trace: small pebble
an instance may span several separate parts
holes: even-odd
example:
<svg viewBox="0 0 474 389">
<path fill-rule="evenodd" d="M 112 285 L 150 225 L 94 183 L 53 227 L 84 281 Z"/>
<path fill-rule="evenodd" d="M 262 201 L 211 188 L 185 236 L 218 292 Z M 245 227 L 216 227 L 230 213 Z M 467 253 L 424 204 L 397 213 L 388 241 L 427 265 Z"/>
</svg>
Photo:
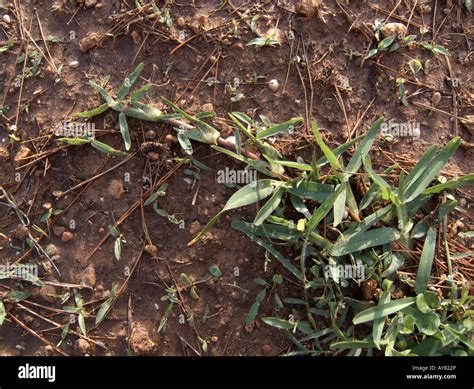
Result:
<svg viewBox="0 0 474 389">
<path fill-rule="evenodd" d="M 53 244 L 50 244 L 46 246 L 45 251 L 48 256 L 51 257 L 59 254 L 59 251 L 57 247 Z"/>
<path fill-rule="evenodd" d="M 69 67 L 73 68 L 77 68 L 79 66 L 79 62 L 75 60 L 73 62 L 72 60 L 69 64 Z"/>
<path fill-rule="evenodd" d="M 69 231 L 64 231 L 62 235 L 62 240 L 63 242 L 67 242 L 73 239 L 74 237 L 73 233 L 72 233 Z"/>
<path fill-rule="evenodd" d="M 201 111 L 206 112 L 214 112 L 214 108 L 212 103 L 205 103 L 207 104 L 203 104 L 201 108 Z"/>
<path fill-rule="evenodd" d="M 271 346 L 267 344 L 262 346 L 262 353 L 267 356 L 271 355 L 273 351 L 272 346 Z"/>
<path fill-rule="evenodd" d="M 140 33 L 134 30 L 134 31 L 130 32 L 132 33 L 130 34 L 135 45 L 137 45 L 141 42 L 141 38 Z"/>
<path fill-rule="evenodd" d="M 279 80 L 273 79 L 268 82 L 268 86 L 271 91 L 276 92 L 279 88 L 280 85 L 278 81 Z"/>
<path fill-rule="evenodd" d="M 184 28 L 186 26 L 186 22 L 184 18 L 183 17 L 179 17 L 177 20 L 177 26 L 180 28 Z"/>
<path fill-rule="evenodd" d="M 4 22 L 8 24 L 12 23 L 11 22 L 11 19 L 9 15 L 8 14 L 4 14 L 2 19 L 3 21 Z"/>
<path fill-rule="evenodd" d="M 153 130 L 148 130 L 145 135 L 145 138 L 148 140 L 152 140 L 156 139 L 156 132 Z"/>
<path fill-rule="evenodd" d="M 158 258 L 158 247 L 155 245 L 151 244 L 147 244 L 144 249 L 144 251 L 154 258 Z"/>
<path fill-rule="evenodd" d="M 432 106 L 435 107 L 438 105 L 441 99 L 441 94 L 438 92 L 434 92 L 432 96 Z"/>
</svg>

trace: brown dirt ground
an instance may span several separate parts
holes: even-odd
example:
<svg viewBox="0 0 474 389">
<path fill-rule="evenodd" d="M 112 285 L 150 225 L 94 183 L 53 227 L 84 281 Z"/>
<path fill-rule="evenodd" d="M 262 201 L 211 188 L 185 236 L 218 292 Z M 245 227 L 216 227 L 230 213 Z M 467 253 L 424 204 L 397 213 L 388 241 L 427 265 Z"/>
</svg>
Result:
<svg viewBox="0 0 474 389">
<path fill-rule="evenodd" d="M 22 73 L 22 65 L 15 64 L 21 43 L 32 18 L 31 36 L 43 50 L 44 46 L 35 13 L 41 22 L 44 36 L 58 36 L 62 42 L 47 44 L 56 65 L 65 64 L 57 84 L 44 59 L 40 75 L 26 79 L 22 91 L 22 106 L 16 135 L 36 153 L 59 146 L 48 138 L 55 126 L 76 112 L 96 107 L 100 99 L 87 83 L 110 75 L 109 87 L 115 91 L 135 63 L 143 62 L 147 65 L 141 77 L 156 84 L 148 99 L 158 105 L 160 95 L 178 102 L 187 112 L 200 113 L 204 104 L 211 103 L 225 132 L 227 112 L 236 111 L 267 115 L 274 123 L 298 116 L 315 118 L 332 145 L 343 142 L 372 101 L 355 134 L 363 133 L 379 115 L 399 121 L 418 121 L 421 126 L 421 140 L 402 139 L 394 145 L 378 142 L 380 150 L 374 155 L 375 163 L 386 164 L 389 155 L 416 159 L 432 143 L 444 144 L 457 132 L 465 142 L 451 162 L 450 170 L 452 174 L 473 172 L 473 135 L 453 116 L 455 103 L 458 117 L 473 115 L 472 51 L 474 26 L 472 17 L 456 4 L 445 13 L 446 1 L 439 1 L 436 17 L 437 42 L 450 50 L 451 75 L 445 58 L 422 49 L 403 49 L 364 61 L 359 53 L 365 53 L 370 43 L 370 24 L 392 10 L 394 1 L 324 1 L 323 18 L 297 15 L 294 1 L 223 2 L 217 1 L 167 1 L 172 19 L 184 18 L 188 26 L 172 30 L 123 16 L 128 1 L 101 1 L 102 7 L 78 8 L 75 1 L 66 2 L 63 11 L 52 12 L 53 1 L 21 1 L 22 30 L 14 13 L 13 2 L 0 1 L 1 14 L 10 14 L 11 23 L 1 22 L 0 41 L 4 44 L 8 36 L 15 36 L 15 45 L 0 57 L 0 83 L 3 101 L 11 110 L 0 118 L 0 139 L 9 137 L 7 127 L 15 122 L 20 88 L 15 87 L 15 77 Z M 167 196 L 160 200 L 160 206 L 184 222 L 184 229 L 156 215 L 150 207 L 135 211 L 119 229 L 126 239 L 120 262 L 113 257 L 113 242 L 110 238 L 91 258 L 90 254 L 104 236 L 108 226 L 118 220 L 141 195 L 143 175 L 151 176 L 155 183 L 170 167 L 152 164 L 140 153 L 108 174 L 94 181 L 83 193 L 79 189 L 57 201 L 52 191 L 66 190 L 119 162 L 87 146 L 58 151 L 32 165 L 15 170 L 13 159 L 21 144 L 17 143 L 10 148 L 11 159 L 0 159 L 0 184 L 12 194 L 21 205 L 35 223 L 43 213 L 42 204 L 51 203 L 55 209 L 70 208 L 57 218 L 57 226 L 69 227 L 71 219 L 75 221 L 74 238 L 66 243 L 52 233 L 51 242 L 59 248 L 61 277 L 52 270 L 43 274 L 44 280 L 59 283 L 80 284 L 92 266 L 95 273 L 92 289 L 81 289 L 89 313 L 88 326 L 92 329 L 95 310 L 114 285 L 122 286 L 139 257 L 145 240 L 144 223 L 152 242 L 159 247 L 159 259 L 144 253 L 124 292 L 102 325 L 90 333 L 91 338 L 104 344 L 107 349 L 80 344 L 72 334 L 61 348 L 66 354 L 124 355 L 128 354 L 191 355 L 199 348 L 198 335 L 209 342 L 210 355 L 277 355 L 292 347 L 284 334 L 258 322 L 249 329 L 243 323 L 259 289 L 252 280 L 258 277 L 269 279 L 275 270 L 285 272 L 273 263 L 265 274 L 263 252 L 230 227 L 230 221 L 252 217 L 256 207 L 230 212 L 215 226 L 207 240 L 189 248 L 185 246 L 195 231 L 220 210 L 233 191 L 215 182 L 215 170 L 240 166 L 201 145 L 195 157 L 210 166 L 214 171 L 201 171 L 202 180 L 193 206 L 196 187 L 188 184 L 182 168 L 169 177 Z M 194 301 L 186 290 L 181 293 L 194 315 L 195 329 L 180 321 L 181 310 L 176 306 L 165 330 L 159 337 L 156 330 L 167 307 L 165 285 L 180 284 L 179 275 L 183 272 L 200 283 L 197 287 L 201 299 Z M 9 319 L 0 327 L 0 355 L 49 353 L 43 343 Z M 244 47 L 255 36 L 244 22 L 239 22 L 240 37 L 233 37 L 231 19 L 237 16 L 237 11 L 262 14 L 257 26 L 263 31 L 277 24 L 283 36 L 281 46 L 260 48 Z M 56 311 L 62 306 L 60 298 L 47 299 L 36 290 L 25 306 L 64 326 L 69 317 Z M 60 332 L 50 323 L 36 318 L 16 306 L 9 312 L 54 345 L 60 340 Z M 433 9 L 425 14 L 407 7 L 412 1 L 403 1 L 391 16 L 412 20 L 409 33 L 420 34 L 415 24 L 425 26 L 431 38 Z M 291 139 L 283 139 L 278 145 L 289 159 L 299 155 L 307 157 L 309 133 L 303 125 Z M 116 113 L 108 112 L 95 119 L 96 128 L 115 132 L 100 139 L 120 149 Z M 153 128 L 162 138 L 172 130 L 168 126 L 131 120 L 134 151 L 143 141 L 143 133 Z M 177 50 L 179 29 L 189 38 L 194 35 L 189 26 L 197 15 L 207 15 L 206 31 Z M 16 240 L 11 245 L 1 240 L 0 264 L 22 256 L 22 243 Z M 416 81 L 405 63 L 412 58 L 431 61 L 430 71 Z M 233 104 L 224 87 L 236 78 L 247 81 L 239 90 L 247 97 Z M 17 224 L 14 215 L 0 209 L 0 231 L 11 237 Z M 99 45 L 84 53 L 79 50 L 79 41 L 91 31 L 103 37 Z M 406 78 L 410 105 L 406 108 L 399 102 L 395 78 Z M 118 200 L 106 191 L 112 179 L 123 181 L 125 192 Z M 437 113 L 414 105 L 420 103 L 429 106 L 435 91 L 442 94 Z M 218 264 L 224 276 L 209 282 L 209 265 Z M 262 306 L 261 315 L 271 315 L 275 308 L 272 299 Z M 277 79 L 281 86 L 275 94 L 265 84 L 270 79 Z M 293 297 L 290 283 L 279 290 L 281 297 Z M 335 87 L 339 85 L 347 122 L 338 102 Z M 178 145 L 171 144 L 171 155 L 183 156 Z M 214 76 L 221 82 L 209 86 L 203 81 Z M 58 296 L 68 292 L 68 288 L 55 286 Z M 301 61 L 297 67 L 288 63 L 298 55 Z M 80 61 L 76 69 L 67 65 L 73 60 Z M 453 77 L 460 81 L 455 89 L 450 84 Z M 15 181 L 16 172 L 21 172 L 21 184 Z M 34 252 L 26 260 L 40 260 Z M 115 36 L 104 35 L 115 26 Z M 119 23 L 129 20 L 129 26 L 120 28 Z M 435 1 L 420 2 L 433 8 Z M 466 197 L 470 202 L 473 191 L 467 190 Z M 3 282 L 0 290 L 14 286 Z M 161 10 L 166 2 L 156 2 Z M 77 323 L 70 328 L 80 332 Z M 131 36 L 140 37 L 136 45 Z M 342 90 L 349 84 L 351 91 Z M 128 172 L 130 181 L 123 180 Z"/>
</svg>

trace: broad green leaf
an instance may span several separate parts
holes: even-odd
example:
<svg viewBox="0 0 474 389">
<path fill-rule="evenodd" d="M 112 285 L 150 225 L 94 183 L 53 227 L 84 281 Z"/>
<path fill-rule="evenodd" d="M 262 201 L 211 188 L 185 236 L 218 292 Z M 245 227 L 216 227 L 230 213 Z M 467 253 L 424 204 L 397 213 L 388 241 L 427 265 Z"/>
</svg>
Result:
<svg viewBox="0 0 474 389">
<path fill-rule="evenodd" d="M 378 319 L 390 315 L 399 311 L 415 303 L 415 297 L 408 297 L 401 299 L 392 301 L 388 303 L 369 308 L 363 311 L 358 313 L 353 319 L 353 324 L 360 324 Z"/>
<path fill-rule="evenodd" d="M 116 292 L 116 287 L 113 287 L 111 290 L 110 298 L 109 298 L 102 304 L 97 313 L 95 320 L 95 325 L 97 325 L 101 323 L 105 317 L 106 314 L 109 310 L 111 305 L 115 298 Z"/>
<path fill-rule="evenodd" d="M 122 111 L 119 115 L 119 121 L 120 131 L 124 141 L 126 151 L 130 150 L 131 146 L 131 140 L 128 126 L 125 114 Z"/>
<path fill-rule="evenodd" d="M 267 218 L 269 216 L 275 211 L 279 205 L 281 201 L 283 195 L 285 191 L 283 187 L 280 186 L 273 194 L 272 196 L 259 211 L 256 216 L 254 222 L 255 226 L 260 226 Z"/>
<path fill-rule="evenodd" d="M 285 329 L 290 330 L 294 328 L 296 324 L 291 322 L 274 317 L 269 317 L 261 319 L 263 322 L 273 327 L 280 329 Z"/>
<path fill-rule="evenodd" d="M 110 107 L 108 103 L 105 103 L 100 106 L 94 109 L 89 111 L 79 112 L 75 113 L 74 116 L 83 118 L 87 118 L 95 116 L 100 114 L 108 110 Z"/>
<path fill-rule="evenodd" d="M 286 190 L 291 194 L 300 197 L 300 198 L 312 200 L 321 203 L 328 199 L 333 192 L 334 194 L 334 186 L 317 182 L 309 181 L 305 181 L 300 183 L 297 187 L 292 187 Z"/>
<path fill-rule="evenodd" d="M 255 302 L 252 306 L 247 316 L 245 321 L 245 325 L 247 326 L 253 323 L 258 313 L 259 307 L 260 309 L 260 304 L 259 302 Z"/>
<path fill-rule="evenodd" d="M 131 97 L 131 99 L 132 103 L 137 101 L 143 98 L 148 92 L 151 88 L 153 84 L 150 83 L 145 85 L 140 88 L 135 92 L 133 94 Z"/>
<path fill-rule="evenodd" d="M 124 81 L 124 82 L 119 90 L 117 94 L 117 98 L 120 100 L 123 100 L 129 92 L 131 88 L 144 68 L 144 64 L 140 62 L 134 70 Z"/>
<path fill-rule="evenodd" d="M 93 138 L 90 142 L 92 146 L 93 147 L 100 151 L 111 155 L 118 156 L 124 156 L 128 155 L 127 153 L 120 151 L 116 150 L 110 146 L 94 139 Z"/>
<path fill-rule="evenodd" d="M 429 277 L 431 273 L 432 266 L 435 253 L 436 243 L 436 238 L 437 230 L 431 226 L 428 230 L 422 252 L 417 273 L 416 278 L 416 293 L 418 294 L 422 293 L 426 291 L 428 285 Z"/>
<path fill-rule="evenodd" d="M 6 311 L 3 301 L 0 300 L 0 325 L 1 327 L 5 319 L 7 314 Z"/>
<path fill-rule="evenodd" d="M 345 211 L 346 199 L 347 195 L 347 191 L 345 183 L 338 184 L 343 187 L 342 191 L 341 192 L 336 199 L 333 206 L 333 227 L 337 227 L 342 221 Z"/>
<path fill-rule="evenodd" d="M 376 347 L 375 343 L 372 341 L 357 340 L 353 341 L 343 341 L 331 344 L 330 348 L 331 350 L 350 349 L 363 349 L 367 348 L 370 349 Z"/>
<path fill-rule="evenodd" d="M 361 165 L 363 157 L 368 154 L 373 144 L 378 133 L 380 132 L 381 126 L 384 121 L 384 117 L 380 117 L 371 127 L 354 153 L 345 171 L 352 174 L 357 172 Z"/>
<path fill-rule="evenodd" d="M 307 230 L 308 234 L 314 231 L 323 218 L 329 213 L 333 206 L 336 200 L 339 196 L 345 189 L 345 186 L 341 185 L 314 211 L 307 225 Z"/>
<path fill-rule="evenodd" d="M 318 127 L 316 123 L 312 121 L 312 131 L 317 143 L 323 152 L 324 154 L 331 166 L 335 171 L 339 171 L 343 169 L 342 168 L 337 158 L 333 153 L 330 148 L 326 145 L 322 138 Z"/>
<path fill-rule="evenodd" d="M 413 316 L 415 320 L 415 325 L 418 327 L 419 331 L 426 335 L 431 336 L 435 335 L 438 331 L 438 329 L 441 323 L 439 315 L 434 312 L 430 312 L 424 313 L 418 310 L 411 307 L 407 307 L 402 311 L 406 314 Z"/>
<path fill-rule="evenodd" d="M 77 146 L 78 145 L 82 145 L 86 144 L 91 143 L 91 141 L 90 139 L 78 138 L 58 138 L 57 140 L 64 143 L 71 145 Z"/>
<path fill-rule="evenodd" d="M 407 184 L 404 196 L 406 203 L 414 199 L 424 191 L 435 177 L 439 174 L 443 167 L 447 164 L 448 160 L 454 153 L 460 144 L 460 137 L 455 137 L 429 162 L 429 166 L 424 169 L 423 174 L 416 179 Z"/>
<path fill-rule="evenodd" d="M 380 341 L 383 333 L 383 329 L 385 324 L 385 317 L 380 317 L 382 318 L 375 319 L 373 323 L 373 328 L 372 335 L 373 341 L 378 350 L 379 348 L 380 350 Z M 386 291 L 382 292 L 381 297 L 380 295 L 378 306 L 380 306 L 389 303 L 391 298 L 390 291 L 386 290 Z"/>
<path fill-rule="evenodd" d="M 386 38 L 379 42 L 377 49 L 380 51 L 382 51 L 387 50 L 389 46 L 393 43 L 396 37 L 395 35 Z"/>
<path fill-rule="evenodd" d="M 259 131 L 256 135 L 256 139 L 261 139 L 274 136 L 278 134 L 291 134 L 294 129 L 294 127 L 302 122 L 302 118 L 293 118 L 285 122 L 275 125 L 263 130 Z"/>
<path fill-rule="evenodd" d="M 453 180 L 448 181 L 444 183 L 435 185 L 423 191 L 423 194 L 434 194 L 439 193 L 445 190 L 451 189 L 455 189 L 465 185 L 470 185 L 474 184 L 474 173 L 469 174 Z"/>
<path fill-rule="evenodd" d="M 383 227 L 367 231 L 351 236 L 347 239 L 344 239 L 341 235 L 330 250 L 330 255 L 335 256 L 340 256 L 359 251 L 372 247 L 386 244 L 399 239 L 400 237 L 400 232 L 396 229 L 389 227 Z"/>
</svg>

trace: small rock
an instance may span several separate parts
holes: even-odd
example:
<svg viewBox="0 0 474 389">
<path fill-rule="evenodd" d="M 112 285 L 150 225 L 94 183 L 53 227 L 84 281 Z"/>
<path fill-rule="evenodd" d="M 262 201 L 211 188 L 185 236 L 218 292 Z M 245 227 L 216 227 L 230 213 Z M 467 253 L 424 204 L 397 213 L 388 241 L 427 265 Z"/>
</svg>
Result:
<svg viewBox="0 0 474 389">
<path fill-rule="evenodd" d="M 148 245 L 145 245 L 144 251 L 149 254 L 152 258 L 158 258 L 158 248 L 156 245 L 150 244 L 146 244 Z"/>
<path fill-rule="evenodd" d="M 208 21 L 208 16 L 203 14 L 201 14 L 196 16 L 196 20 L 199 24 L 201 27 L 205 27 L 207 25 Z"/>
<path fill-rule="evenodd" d="M 115 179 L 111 181 L 109 185 L 108 190 L 109 195 L 113 197 L 113 198 L 120 199 L 125 191 L 124 192 L 124 187 L 122 181 Z"/>
<path fill-rule="evenodd" d="M 52 204 L 49 202 L 45 202 L 47 203 L 43 203 L 42 206 L 43 209 L 48 210 L 52 209 Z"/>
<path fill-rule="evenodd" d="M 53 229 L 53 234 L 58 237 L 62 236 L 62 235 L 66 230 L 66 228 L 62 226 L 54 226 Z"/>
<path fill-rule="evenodd" d="M 404 24 L 400 23 L 388 23 L 384 25 L 383 25 L 380 30 L 384 38 L 385 37 L 396 36 L 396 37 L 403 36 L 407 33 L 407 28 Z"/>
<path fill-rule="evenodd" d="M 81 355 L 91 355 L 93 350 L 93 349 L 90 343 L 86 340 L 82 338 L 78 338 L 75 342 L 74 344 L 74 348 L 75 352 Z"/>
<path fill-rule="evenodd" d="M 5 16 L 4 14 L 2 18 L 3 22 L 4 22 L 8 24 L 12 23 L 11 22 L 11 19 L 9 15 L 7 14 L 5 14 Z"/>
<path fill-rule="evenodd" d="M 184 18 L 183 17 L 179 17 L 176 22 L 178 27 L 180 28 L 184 28 L 186 26 L 186 22 Z"/>
<path fill-rule="evenodd" d="M 438 92 L 434 92 L 432 96 L 432 106 L 435 107 L 438 105 L 441 99 L 441 94 Z"/>
<path fill-rule="evenodd" d="M 46 345 L 44 348 L 44 354 L 47 356 L 51 356 L 53 354 L 54 350 L 52 346 L 50 345 Z"/>
<path fill-rule="evenodd" d="M 22 241 L 26 239 L 29 235 L 28 234 L 28 228 L 25 226 L 21 224 L 18 224 L 14 232 L 14 237 Z"/>
<path fill-rule="evenodd" d="M 156 139 L 156 135 L 157 136 L 155 131 L 153 130 L 148 130 L 145 135 L 145 138 L 148 140 L 152 140 Z"/>
<path fill-rule="evenodd" d="M 140 33 L 134 30 L 134 31 L 130 32 L 132 33 L 130 34 L 135 45 L 136 45 L 140 44 L 141 40 L 141 38 Z"/>
<path fill-rule="evenodd" d="M 18 168 L 19 167 L 23 166 L 27 161 L 25 159 L 31 155 L 31 151 L 29 148 L 22 146 L 15 156 L 14 160 Z"/>
<path fill-rule="evenodd" d="M 232 48 L 242 51 L 245 50 L 245 46 L 244 45 L 242 42 L 238 42 L 234 44 L 233 43 Z"/>
<path fill-rule="evenodd" d="M 262 346 L 262 353 L 267 356 L 268 356 L 272 355 L 273 351 L 273 349 L 271 345 L 266 344 Z"/>
<path fill-rule="evenodd" d="M 94 32 L 89 32 L 85 37 L 80 40 L 79 45 L 81 52 L 85 53 L 95 46 L 99 42 L 100 38 L 98 34 Z"/>
<path fill-rule="evenodd" d="M 104 4 L 102 3 L 97 3 L 95 6 L 95 10 L 98 11 L 99 11 L 103 8 Z"/>
<path fill-rule="evenodd" d="M 73 239 L 74 238 L 74 234 L 72 232 L 68 231 L 64 231 L 61 238 L 63 242 L 67 242 Z"/>
<path fill-rule="evenodd" d="M 165 142 L 172 143 L 178 143 L 178 141 L 177 137 L 171 134 L 167 134 L 165 137 Z"/>
<path fill-rule="evenodd" d="M 207 103 L 202 105 L 201 110 L 205 112 L 214 112 L 214 108 L 212 103 Z"/>
<path fill-rule="evenodd" d="M 137 355 L 149 355 L 153 353 L 156 347 L 156 343 L 152 340 L 148 330 L 144 325 L 140 323 L 136 323 L 133 328 L 129 341 L 132 351 Z"/>
<path fill-rule="evenodd" d="M 459 200 L 459 206 L 462 208 L 466 208 L 467 206 L 467 199 L 463 197 L 462 196 Z"/>
<path fill-rule="evenodd" d="M 194 235 L 198 233 L 202 228 L 200 223 L 198 222 L 200 221 L 195 221 L 191 223 L 190 227 L 190 231 L 191 235 Z"/>
<path fill-rule="evenodd" d="M 79 66 L 79 62 L 76 60 L 74 60 L 69 63 L 69 67 L 74 68 L 80 67 Z"/>
<path fill-rule="evenodd" d="M 276 92 L 279 88 L 280 85 L 278 81 L 279 80 L 273 79 L 269 81 L 268 84 L 269 89 L 273 92 Z"/>
<path fill-rule="evenodd" d="M 81 279 L 82 284 L 88 287 L 92 288 L 95 286 L 96 282 L 96 273 L 94 268 L 90 265 L 84 269 Z"/>
<path fill-rule="evenodd" d="M 51 260 L 55 263 L 57 264 L 61 262 L 62 261 L 62 257 L 59 255 L 55 255 L 51 257 Z"/>
<path fill-rule="evenodd" d="M 211 341 L 215 343 L 216 342 L 219 340 L 218 336 L 215 336 L 215 335 L 211 337 Z"/>
<path fill-rule="evenodd" d="M 45 251 L 48 256 L 51 257 L 59 254 L 59 251 L 57 247 L 53 244 L 50 244 L 46 246 Z"/>
<path fill-rule="evenodd" d="M 465 119 L 469 121 L 470 121 L 470 123 L 463 121 L 462 122 L 463 125 L 470 134 L 470 135 L 474 135 L 474 115 L 468 115 L 463 118 Z"/>
<path fill-rule="evenodd" d="M 54 303 L 57 297 L 57 293 L 55 287 L 51 285 L 45 284 L 44 284 L 39 291 L 39 296 L 45 301 L 49 303 Z"/>
<path fill-rule="evenodd" d="M 369 279 L 361 284 L 361 290 L 363 299 L 367 301 L 372 299 L 373 298 L 378 285 L 376 280 L 374 279 Z"/>
<path fill-rule="evenodd" d="M 0 146 L 0 159 L 8 159 L 10 157 L 10 153 L 8 147 L 4 146 Z"/>
<path fill-rule="evenodd" d="M 195 20 L 191 22 L 190 26 L 189 26 L 195 35 L 198 35 L 201 31 L 201 27 L 198 21 L 196 20 Z"/>
<path fill-rule="evenodd" d="M 231 294 L 231 298 L 235 300 L 240 300 L 241 296 L 240 295 L 237 291 L 233 291 Z"/>
<path fill-rule="evenodd" d="M 301 1 L 301 2 L 295 5 L 295 12 L 308 18 L 313 16 L 314 15 L 318 12 L 318 7 L 311 2 L 313 1 Z"/>
<path fill-rule="evenodd" d="M 97 2 L 97 0 L 85 0 L 85 4 L 86 8 L 91 8 L 96 6 Z"/>
</svg>

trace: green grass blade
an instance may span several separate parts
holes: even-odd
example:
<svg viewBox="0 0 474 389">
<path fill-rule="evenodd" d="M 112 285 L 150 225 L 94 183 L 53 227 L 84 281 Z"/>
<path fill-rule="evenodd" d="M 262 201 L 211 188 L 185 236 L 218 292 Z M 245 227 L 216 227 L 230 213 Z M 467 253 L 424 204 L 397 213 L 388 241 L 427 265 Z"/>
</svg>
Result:
<svg viewBox="0 0 474 389">
<path fill-rule="evenodd" d="M 131 147 L 131 140 L 128 126 L 125 114 L 122 111 L 119 115 L 119 121 L 120 131 L 124 141 L 125 147 L 126 150 L 129 151 Z"/>
<path fill-rule="evenodd" d="M 128 155 L 127 153 L 120 151 L 116 150 L 110 146 L 94 139 L 93 138 L 90 142 L 93 147 L 100 151 L 111 155 L 118 156 L 124 156 Z"/>
<path fill-rule="evenodd" d="M 461 141 L 459 137 L 455 137 L 430 161 L 429 165 L 420 176 L 406 187 L 405 196 L 406 201 L 408 202 L 414 199 L 426 189 L 431 182 L 441 171 L 443 167 L 447 164 L 448 160 L 454 153 L 459 146 Z"/>
<path fill-rule="evenodd" d="M 272 196 L 259 211 L 256 216 L 254 222 L 255 226 L 260 226 L 267 218 L 267 217 L 271 215 L 279 205 L 281 201 L 283 195 L 285 191 L 283 187 L 279 187 Z"/>
<path fill-rule="evenodd" d="M 119 90 L 117 94 L 117 98 L 120 100 L 123 100 L 129 92 L 131 88 L 144 68 L 144 64 L 140 63 L 134 70 L 124 81 L 124 82 Z"/>
<path fill-rule="evenodd" d="M 79 112 L 75 113 L 74 116 L 83 118 L 87 118 L 95 116 L 100 114 L 108 110 L 110 107 L 108 103 L 105 103 L 100 106 L 94 109 L 89 111 Z"/>
<path fill-rule="evenodd" d="M 330 148 L 326 145 L 322 138 L 318 127 L 316 123 L 312 121 L 312 131 L 317 143 L 323 152 L 326 158 L 330 164 L 332 168 L 336 171 L 340 171 L 343 169 L 342 168 L 337 158 L 333 153 Z"/>
<path fill-rule="evenodd" d="M 388 303 L 369 308 L 363 311 L 358 313 L 353 319 L 353 324 L 356 325 L 382 318 L 397 312 L 405 308 L 414 304 L 416 300 L 414 296 L 392 301 Z"/>
<path fill-rule="evenodd" d="M 329 213 L 335 202 L 340 195 L 345 189 L 345 186 L 341 185 L 321 204 L 321 206 L 316 209 L 313 213 L 307 225 L 307 232 L 308 234 L 314 231 L 323 218 Z"/>
<path fill-rule="evenodd" d="M 382 245 L 400 239 L 400 233 L 397 229 L 389 227 L 382 227 L 354 235 L 352 235 L 349 239 L 345 239 L 341 235 L 331 249 L 329 253 L 333 256 L 340 256 L 359 251 L 372 247 Z"/>
<path fill-rule="evenodd" d="M 416 282 L 415 289 L 417 294 L 422 293 L 426 291 L 428 285 L 429 277 L 431 273 L 432 266 L 435 253 L 436 243 L 436 238 L 437 232 L 435 228 L 431 227 L 428 230 L 422 252 L 418 269 L 416 277 Z"/>
<path fill-rule="evenodd" d="M 274 136 L 278 134 L 285 134 L 289 135 L 296 125 L 300 124 L 303 119 L 301 118 L 293 118 L 285 122 L 275 125 L 261 131 L 256 134 L 256 139 L 261 139 Z"/>
<path fill-rule="evenodd" d="M 357 172 L 361 165 L 363 157 L 368 154 L 373 144 L 378 133 L 380 132 L 381 126 L 384 121 L 384 117 L 381 117 L 373 124 L 354 153 L 348 165 L 347 164 L 346 172 L 351 173 Z"/>
</svg>

